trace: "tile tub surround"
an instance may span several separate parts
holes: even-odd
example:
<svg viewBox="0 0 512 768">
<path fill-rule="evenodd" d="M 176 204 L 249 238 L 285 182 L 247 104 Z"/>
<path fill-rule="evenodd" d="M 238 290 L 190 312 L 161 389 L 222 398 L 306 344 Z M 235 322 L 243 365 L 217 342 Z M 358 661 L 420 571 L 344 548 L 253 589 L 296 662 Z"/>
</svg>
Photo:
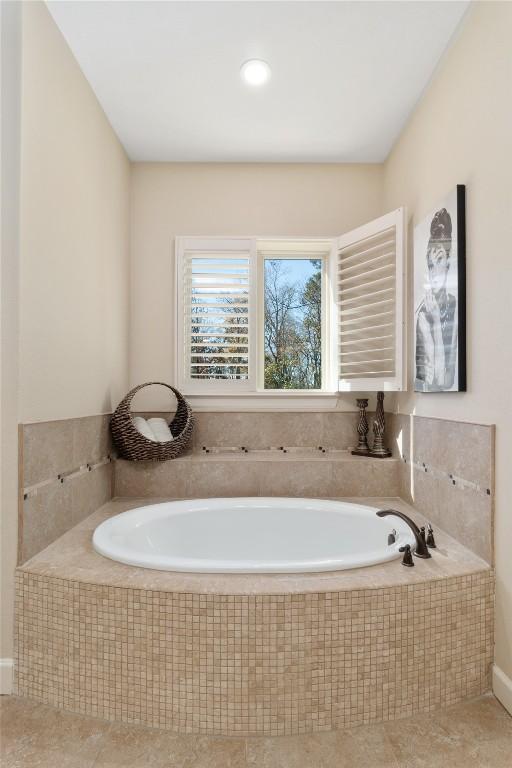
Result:
<svg viewBox="0 0 512 768">
<path fill-rule="evenodd" d="M 149 464 L 120 461 L 57 482 L 57 477 L 96 463 L 112 453 L 108 415 L 24 425 L 20 427 L 20 471 L 19 562 L 26 561 L 116 494 L 123 497 L 160 495 L 181 498 L 206 496 L 277 495 L 332 497 L 344 495 L 398 495 L 411 502 L 436 524 L 442 527 L 491 564 L 492 560 L 493 481 L 494 428 L 444 420 L 386 414 L 388 441 L 395 458 L 389 460 L 367 459 L 340 453 L 356 443 L 357 412 L 243 412 L 198 412 L 191 455 L 167 463 Z M 245 445 L 250 454 L 239 456 L 200 454 L 203 445 L 225 448 Z M 273 444 L 309 448 L 309 455 L 262 453 Z M 414 430 L 414 456 L 410 449 L 411 418 Z M 23 489 L 38 488 L 24 498 Z M 326 455 L 316 451 L 320 445 L 327 449 Z M 257 457 L 252 451 L 263 451 Z"/>
<path fill-rule="evenodd" d="M 493 562 L 494 463 L 495 429 L 494 425 L 483 425 L 399 414 L 395 414 L 390 421 L 390 441 L 393 445 L 393 453 L 402 459 L 399 470 L 399 495 L 429 517 L 432 523 L 439 526 L 489 563 Z"/>
<path fill-rule="evenodd" d="M 113 482 L 113 465 L 107 460 L 112 454 L 112 444 L 109 427 L 110 415 L 103 415 L 21 425 L 19 429 L 20 459 L 20 480 L 18 560 L 23 563 L 112 498 Z"/>
<path fill-rule="evenodd" d="M 139 503 L 133 500 L 108 504 L 17 570 L 15 686 L 18 694 L 68 710 L 124 722 L 138 723 L 183 733 L 215 735 L 288 735 L 335 729 L 395 719 L 449 705 L 489 690 L 493 643 L 493 573 L 485 563 L 442 532 L 438 534 L 439 547 L 430 561 L 417 561 L 415 569 L 405 569 L 396 561 L 369 568 L 326 574 L 249 576 L 169 573 L 133 568 L 102 558 L 91 549 L 91 532 L 104 518 Z M 395 499 L 373 499 L 375 506 L 398 505 L 421 522 L 420 515 Z"/>
<path fill-rule="evenodd" d="M 114 496 L 122 497 L 166 496 L 176 498 L 187 498 L 249 496 L 273 496 L 318 497 L 398 495 L 400 463 L 398 459 L 376 459 L 355 457 L 346 452 L 326 453 L 311 449 L 304 456 L 299 452 L 264 451 L 232 454 L 195 452 L 168 462 L 161 463 L 116 461 L 114 487 Z"/>
<path fill-rule="evenodd" d="M 19 432 L 20 453 L 18 562 L 24 562 L 112 498 L 115 466 L 98 465 L 114 452 L 109 428 L 110 416 L 105 415 L 20 425 Z M 335 474 L 331 465 L 309 468 L 303 463 L 287 466 L 283 475 L 277 467 L 259 465 L 255 468 L 248 465 L 190 464 L 185 467 L 171 463 L 142 467 L 121 461 L 118 467 L 117 493 L 122 495 L 165 494 L 192 496 L 238 495 L 244 486 L 246 495 L 258 494 L 262 476 L 268 479 L 268 493 L 302 495 L 341 493 L 360 493 L 356 468 L 348 468 L 342 483 L 334 483 Z M 204 444 L 222 447 L 236 445 L 259 449 L 274 445 L 312 446 L 322 445 L 331 449 L 345 449 L 356 442 L 357 413 L 347 412 L 266 413 L 200 412 L 195 415 L 193 447 L 200 449 Z M 366 493 L 395 493 L 396 468 L 389 467 L 379 470 L 383 481 L 380 487 L 374 470 L 370 466 Z M 294 477 L 297 491 L 289 490 Z"/>
</svg>

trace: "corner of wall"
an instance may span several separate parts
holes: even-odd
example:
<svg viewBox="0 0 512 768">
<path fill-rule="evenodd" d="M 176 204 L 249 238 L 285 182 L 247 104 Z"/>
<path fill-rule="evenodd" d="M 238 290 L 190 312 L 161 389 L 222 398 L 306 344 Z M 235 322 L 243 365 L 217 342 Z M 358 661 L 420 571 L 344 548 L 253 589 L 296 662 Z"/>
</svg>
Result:
<svg viewBox="0 0 512 768">
<path fill-rule="evenodd" d="M 0 4 L 1 64 L 1 85 L 2 99 L 1 122 L 1 270 L 0 327 L 1 331 L 0 430 L 0 453 L 1 457 L 0 484 L 2 566 L 0 575 L 2 600 L 0 648 L 0 657 L 12 655 L 13 580 L 17 548 L 17 486 L 18 374 L 19 242 L 21 75 L 22 3 L 5 2 Z M 5 658 L 0 664 L 2 692 L 9 676 Z"/>
</svg>

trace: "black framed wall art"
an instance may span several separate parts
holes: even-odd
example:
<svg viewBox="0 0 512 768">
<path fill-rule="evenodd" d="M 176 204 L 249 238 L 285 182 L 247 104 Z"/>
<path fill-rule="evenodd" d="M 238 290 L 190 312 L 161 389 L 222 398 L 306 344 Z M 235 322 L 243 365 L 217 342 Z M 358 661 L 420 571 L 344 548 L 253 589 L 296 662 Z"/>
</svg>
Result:
<svg viewBox="0 0 512 768">
<path fill-rule="evenodd" d="M 414 389 L 418 392 L 457 392 L 466 391 L 466 247 L 465 224 L 465 185 L 457 185 L 414 229 Z"/>
</svg>

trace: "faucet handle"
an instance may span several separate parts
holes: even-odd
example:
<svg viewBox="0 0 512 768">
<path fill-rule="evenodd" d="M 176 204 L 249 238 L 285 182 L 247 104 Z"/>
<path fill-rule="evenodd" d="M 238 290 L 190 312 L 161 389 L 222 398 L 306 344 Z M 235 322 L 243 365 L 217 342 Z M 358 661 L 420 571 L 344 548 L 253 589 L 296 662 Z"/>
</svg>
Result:
<svg viewBox="0 0 512 768">
<path fill-rule="evenodd" d="M 426 541 L 427 547 L 432 548 L 437 548 L 437 546 L 435 542 L 433 528 L 431 524 L 429 523 L 427 527 L 427 536 Z"/>
<path fill-rule="evenodd" d="M 407 544 L 399 548 L 399 551 L 404 553 L 402 564 L 407 567 L 414 567 L 414 563 L 413 559 L 410 545 Z"/>
</svg>

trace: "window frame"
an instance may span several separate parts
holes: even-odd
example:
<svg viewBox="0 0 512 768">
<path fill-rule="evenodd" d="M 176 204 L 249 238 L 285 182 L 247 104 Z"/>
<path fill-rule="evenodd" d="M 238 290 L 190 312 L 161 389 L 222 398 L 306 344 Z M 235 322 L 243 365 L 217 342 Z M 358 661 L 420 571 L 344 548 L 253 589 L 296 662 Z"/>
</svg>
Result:
<svg viewBox="0 0 512 768">
<path fill-rule="evenodd" d="M 180 236 L 175 239 L 174 257 L 175 267 L 175 311 L 174 316 L 176 345 L 174 359 L 178 388 L 186 395 L 196 397 L 203 408 L 210 398 L 220 398 L 219 409 L 223 398 L 230 398 L 234 407 L 236 399 L 257 398 L 275 408 L 271 401 L 285 405 L 284 400 L 307 403 L 319 399 L 331 399 L 333 405 L 340 394 L 345 392 L 406 391 L 406 210 L 399 208 L 349 232 L 333 237 L 193 236 Z M 379 378 L 355 379 L 346 387 L 338 377 L 339 366 L 338 255 L 340 244 L 390 223 L 396 226 L 396 307 L 395 314 L 396 330 L 395 355 L 396 375 L 393 380 L 383 380 Z M 249 327 L 249 377 L 245 380 L 192 380 L 186 369 L 185 351 L 186 339 L 184 316 L 185 292 L 183 288 L 186 253 L 191 251 L 206 252 L 237 250 L 242 251 L 244 247 L 250 256 Z M 264 262 L 272 252 L 276 259 L 322 258 L 322 389 L 264 389 Z M 296 248 L 297 244 L 321 247 L 321 251 L 301 252 Z"/>
</svg>

